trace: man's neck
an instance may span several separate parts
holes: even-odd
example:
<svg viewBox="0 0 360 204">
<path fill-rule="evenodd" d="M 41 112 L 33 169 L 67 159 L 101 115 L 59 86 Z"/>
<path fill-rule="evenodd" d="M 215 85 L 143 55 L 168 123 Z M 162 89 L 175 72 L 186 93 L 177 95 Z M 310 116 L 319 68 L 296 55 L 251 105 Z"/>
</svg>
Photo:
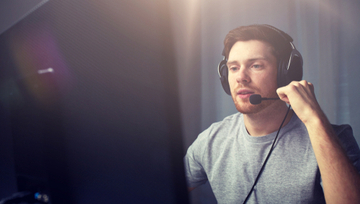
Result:
<svg viewBox="0 0 360 204">
<path fill-rule="evenodd" d="M 255 114 L 244 114 L 244 120 L 245 126 L 248 132 L 251 136 L 262 136 L 267 135 L 279 129 L 280 125 L 284 118 L 286 114 L 288 108 L 284 102 L 279 101 L 272 104 L 260 112 Z M 284 121 L 283 127 L 289 122 L 294 111 L 290 111 L 286 118 L 285 123 Z"/>
</svg>

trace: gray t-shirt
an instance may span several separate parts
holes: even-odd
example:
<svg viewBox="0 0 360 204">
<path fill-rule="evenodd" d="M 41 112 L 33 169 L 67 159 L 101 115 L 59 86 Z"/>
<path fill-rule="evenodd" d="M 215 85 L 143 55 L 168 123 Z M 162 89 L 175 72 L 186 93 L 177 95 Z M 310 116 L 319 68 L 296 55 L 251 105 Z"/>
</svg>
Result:
<svg viewBox="0 0 360 204">
<path fill-rule="evenodd" d="M 251 137 L 246 130 L 241 113 L 236 113 L 225 118 L 223 121 L 212 124 L 209 128 L 202 132 L 189 148 L 185 157 L 185 165 L 187 178 L 189 187 L 196 187 L 208 181 L 213 191 L 218 203 L 242 203 L 251 188 L 256 177 L 270 149 L 272 142 L 276 135 L 277 131 L 265 136 L 259 137 Z M 278 140 L 271 155 L 253 192 L 247 203 L 325 203 L 318 166 L 306 128 L 297 116 L 294 113 L 293 116 L 288 124 L 281 129 Z M 360 169 L 360 152 L 357 144 L 352 134 L 352 128 L 348 125 L 337 126 L 333 125 L 333 127 L 348 155 L 350 159 L 359 171 Z"/>
</svg>

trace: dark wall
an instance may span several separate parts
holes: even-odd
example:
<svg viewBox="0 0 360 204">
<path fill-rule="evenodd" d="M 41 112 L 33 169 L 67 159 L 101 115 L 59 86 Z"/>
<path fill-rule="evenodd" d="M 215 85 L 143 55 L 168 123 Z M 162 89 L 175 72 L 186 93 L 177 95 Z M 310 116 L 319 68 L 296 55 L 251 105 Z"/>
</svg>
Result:
<svg viewBox="0 0 360 204">
<path fill-rule="evenodd" d="M 1 18 L 0 27 L 0 34 L 1 34 L 14 25 L 22 19 L 48 1 L 49 0 L 29 0 L 25 1 L 19 0 L 4 0 L 0 1 L 0 20 Z"/>
<path fill-rule="evenodd" d="M 53 203 L 188 203 L 182 162 L 183 158 L 177 84 L 167 1 L 72 1 L 55 1 L 50 1 L 21 21 L 0 37 L 2 58 L 6 59 L 2 65 L 4 104 L 8 104 L 9 120 L 13 139 L 15 168 L 19 190 L 38 190 L 50 193 Z"/>
</svg>

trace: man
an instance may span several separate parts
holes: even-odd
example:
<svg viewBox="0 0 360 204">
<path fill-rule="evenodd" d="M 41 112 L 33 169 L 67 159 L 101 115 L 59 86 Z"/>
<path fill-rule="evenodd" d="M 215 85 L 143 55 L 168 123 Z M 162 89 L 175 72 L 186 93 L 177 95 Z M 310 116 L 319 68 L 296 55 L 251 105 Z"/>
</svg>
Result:
<svg viewBox="0 0 360 204">
<path fill-rule="evenodd" d="M 352 133 L 351 127 L 347 125 L 338 126 L 330 124 L 315 98 L 313 84 L 306 81 L 299 81 L 302 77 L 302 59 L 300 54 L 292 43 L 292 38 L 285 33 L 269 25 L 251 25 L 237 28 L 229 32 L 224 41 L 224 59 L 221 63 L 219 69 L 225 91 L 231 95 L 239 113 L 226 117 L 223 121 L 212 124 L 209 128 L 202 132 L 189 148 L 185 157 L 185 164 L 187 177 L 190 190 L 208 181 L 219 204 L 220 203 L 360 203 L 360 152 Z M 264 100 L 258 105 L 251 104 L 249 98 L 253 94 L 258 94 L 265 98 L 280 98 L 280 100 Z M 290 110 L 287 105 L 292 105 Z"/>
</svg>

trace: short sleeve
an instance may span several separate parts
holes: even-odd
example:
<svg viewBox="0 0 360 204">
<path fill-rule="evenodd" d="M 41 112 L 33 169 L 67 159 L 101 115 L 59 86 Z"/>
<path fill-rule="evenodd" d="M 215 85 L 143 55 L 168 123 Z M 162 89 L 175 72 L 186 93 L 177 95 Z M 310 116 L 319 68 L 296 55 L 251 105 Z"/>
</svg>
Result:
<svg viewBox="0 0 360 204">
<path fill-rule="evenodd" d="M 189 187 L 196 187 L 203 184 L 207 182 L 207 176 L 202 163 L 202 159 L 204 151 L 207 145 L 206 144 L 206 136 L 205 136 L 207 131 L 202 132 L 198 137 L 188 149 L 186 154 L 184 158 L 184 162 L 186 177 L 188 184 Z"/>
</svg>

